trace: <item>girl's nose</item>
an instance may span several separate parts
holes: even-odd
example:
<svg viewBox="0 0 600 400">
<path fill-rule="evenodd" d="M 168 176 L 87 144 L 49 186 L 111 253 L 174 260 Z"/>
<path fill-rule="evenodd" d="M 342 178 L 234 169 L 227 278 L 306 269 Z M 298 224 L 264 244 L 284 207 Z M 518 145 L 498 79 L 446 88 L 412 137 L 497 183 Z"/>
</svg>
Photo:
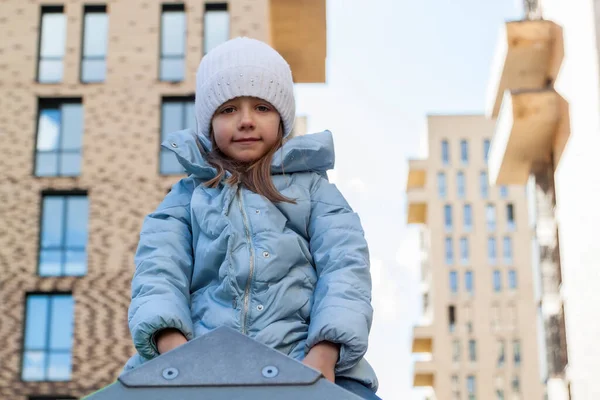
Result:
<svg viewBox="0 0 600 400">
<path fill-rule="evenodd" d="M 252 129 L 255 127 L 255 123 L 253 118 L 252 111 L 250 107 L 245 107 L 245 106 L 241 108 L 239 124 L 239 129 L 242 130 Z"/>
</svg>

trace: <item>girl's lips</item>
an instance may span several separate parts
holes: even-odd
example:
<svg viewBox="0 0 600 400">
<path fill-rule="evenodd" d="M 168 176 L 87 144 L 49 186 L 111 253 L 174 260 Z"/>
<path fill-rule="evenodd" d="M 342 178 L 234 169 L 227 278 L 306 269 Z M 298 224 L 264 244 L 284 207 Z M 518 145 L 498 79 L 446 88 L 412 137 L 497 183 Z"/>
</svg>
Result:
<svg viewBox="0 0 600 400">
<path fill-rule="evenodd" d="M 234 140 L 234 142 L 243 143 L 256 142 L 260 140 L 261 139 L 255 138 L 242 138 L 244 139 L 240 139 Z"/>
</svg>

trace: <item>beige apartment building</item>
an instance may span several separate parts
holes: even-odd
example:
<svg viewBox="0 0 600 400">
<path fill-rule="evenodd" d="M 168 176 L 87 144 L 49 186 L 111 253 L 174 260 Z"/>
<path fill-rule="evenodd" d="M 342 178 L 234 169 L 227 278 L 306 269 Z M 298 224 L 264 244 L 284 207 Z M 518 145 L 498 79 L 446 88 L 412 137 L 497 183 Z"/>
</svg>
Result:
<svg viewBox="0 0 600 400">
<path fill-rule="evenodd" d="M 527 186 L 531 212 L 531 244 L 536 285 L 535 297 L 539 324 L 543 329 L 540 347 L 544 354 L 540 378 L 547 383 L 548 400 L 595 400 L 600 398 L 600 344 L 600 321 L 598 309 L 600 302 L 600 246 L 597 241 L 600 224 L 600 180 L 597 175 L 600 168 L 600 2 L 596 0 L 528 0 L 525 4 L 523 20 L 506 22 L 502 27 L 489 80 L 487 115 L 496 121 L 489 159 L 490 182 L 494 185 L 509 184 Z"/>
<path fill-rule="evenodd" d="M 167 132 L 195 126 L 193 107 L 196 69 L 204 52 L 233 36 L 250 36 L 270 43 L 290 62 L 295 82 L 325 82 L 326 0 L 232 0 L 219 2 L 198 0 L 109 0 L 92 2 L 81 0 L 4 0 L 0 9 L 0 222 L 0 398 L 13 400 L 78 398 L 113 382 L 133 350 L 127 322 L 131 278 L 134 268 L 133 258 L 143 217 L 157 206 L 173 183 L 180 179 L 182 171 L 170 154 L 159 148 Z M 300 131 L 307 122 L 300 118 Z"/>
<path fill-rule="evenodd" d="M 422 319 L 414 329 L 412 349 L 416 361 L 414 365 L 414 388 L 426 388 L 430 400 L 543 400 L 545 384 L 539 379 L 538 334 L 530 242 L 531 232 L 528 223 L 528 206 L 524 187 L 514 186 L 490 187 L 487 166 L 490 143 L 496 122 L 481 115 L 434 115 L 428 117 L 428 158 L 410 160 L 407 186 L 408 208 L 408 223 L 420 225 Z"/>
</svg>

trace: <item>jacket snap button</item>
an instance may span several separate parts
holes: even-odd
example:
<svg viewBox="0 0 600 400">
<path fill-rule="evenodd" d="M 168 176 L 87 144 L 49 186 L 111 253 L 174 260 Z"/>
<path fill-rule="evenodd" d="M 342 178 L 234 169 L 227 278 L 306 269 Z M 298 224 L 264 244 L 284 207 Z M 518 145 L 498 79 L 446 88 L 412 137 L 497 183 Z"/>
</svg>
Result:
<svg viewBox="0 0 600 400">
<path fill-rule="evenodd" d="M 255 212 L 257 213 L 255 214 L 260 214 L 260 210 L 257 209 Z"/>
<path fill-rule="evenodd" d="M 263 257 L 268 258 L 270 256 L 269 252 L 265 251 L 263 253 Z"/>
<path fill-rule="evenodd" d="M 261 304 L 257 306 L 257 310 L 260 311 L 262 311 L 264 308 L 265 307 Z"/>
<path fill-rule="evenodd" d="M 171 145 L 173 148 L 177 148 L 177 144 L 174 142 L 172 142 Z"/>
</svg>

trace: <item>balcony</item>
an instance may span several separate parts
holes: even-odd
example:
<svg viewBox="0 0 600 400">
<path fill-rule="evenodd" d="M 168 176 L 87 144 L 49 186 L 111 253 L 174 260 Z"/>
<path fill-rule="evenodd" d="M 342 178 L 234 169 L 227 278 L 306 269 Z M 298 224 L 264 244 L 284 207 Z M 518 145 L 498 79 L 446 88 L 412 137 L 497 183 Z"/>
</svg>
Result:
<svg viewBox="0 0 600 400">
<path fill-rule="evenodd" d="M 419 160 L 413 159 L 409 161 L 409 167 L 407 183 L 406 189 L 409 191 L 415 189 L 419 189 L 421 190 L 425 188 L 426 178 L 426 171 L 425 160 Z"/>
<path fill-rule="evenodd" d="M 406 187 L 408 203 L 408 209 L 407 222 L 410 224 L 426 224 L 427 208 L 427 204 L 425 192 L 426 177 L 425 160 L 409 160 L 409 169 Z"/>
<path fill-rule="evenodd" d="M 271 44 L 286 60 L 290 65 L 295 83 L 326 83 L 326 77 L 326 0 L 270 0 L 270 28 Z"/>
<path fill-rule="evenodd" d="M 524 20 L 505 23 L 501 32 L 492 65 L 492 71 L 489 84 L 486 105 L 486 112 L 489 118 L 496 118 L 500 110 L 505 90 L 524 89 L 540 89 L 545 87 L 556 79 L 564 55 L 562 39 L 562 28 L 553 22 L 544 20 Z"/>
<path fill-rule="evenodd" d="M 413 387 L 429 387 L 433 388 L 434 386 L 435 369 L 432 361 L 418 361 L 414 363 L 414 368 Z"/>
<path fill-rule="evenodd" d="M 413 334 L 412 353 L 433 353 L 433 325 L 418 325 L 413 328 Z"/>
<path fill-rule="evenodd" d="M 563 131 L 561 121 L 569 120 L 564 114 L 568 112 L 566 102 L 552 89 L 507 91 L 504 96 L 489 154 L 488 166 L 490 183 L 497 185 L 522 185 L 526 184 L 532 164 L 548 162 L 553 152 L 561 151 L 556 149 L 555 142 L 562 142 Z"/>
</svg>

